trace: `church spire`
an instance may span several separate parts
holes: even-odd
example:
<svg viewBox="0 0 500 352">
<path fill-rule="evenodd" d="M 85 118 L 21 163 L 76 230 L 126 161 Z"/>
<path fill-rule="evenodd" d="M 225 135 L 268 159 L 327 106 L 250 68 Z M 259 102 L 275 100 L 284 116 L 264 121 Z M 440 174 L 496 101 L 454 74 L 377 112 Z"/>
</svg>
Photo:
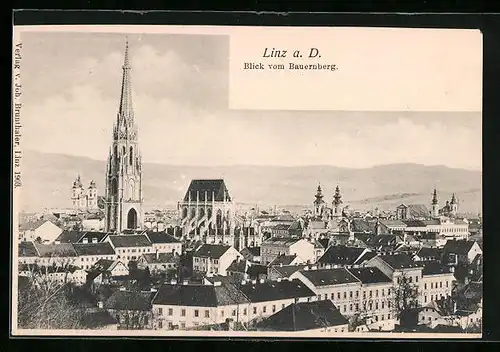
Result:
<svg viewBox="0 0 500 352">
<path fill-rule="evenodd" d="M 457 204 L 457 200 L 454 192 L 452 195 L 452 196 L 450 204 Z"/>
<path fill-rule="evenodd" d="M 340 189 L 338 185 L 337 184 L 335 191 L 333 204 L 336 206 L 342 204 Z"/>
<path fill-rule="evenodd" d="M 134 115 L 132 101 L 132 96 L 130 70 L 131 70 L 129 58 L 129 48 L 128 39 L 127 37 L 125 47 L 124 62 L 122 68 L 123 72 L 122 77 L 121 93 L 120 100 L 118 115 L 118 127 L 123 123 L 128 127 L 133 125 Z"/>
</svg>

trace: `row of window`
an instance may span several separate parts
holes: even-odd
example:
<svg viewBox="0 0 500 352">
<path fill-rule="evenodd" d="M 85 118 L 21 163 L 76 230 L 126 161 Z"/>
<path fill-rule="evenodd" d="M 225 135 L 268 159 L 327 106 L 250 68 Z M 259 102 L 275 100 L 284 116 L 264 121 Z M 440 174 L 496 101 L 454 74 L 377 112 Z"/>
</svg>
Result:
<svg viewBox="0 0 500 352">
<path fill-rule="evenodd" d="M 359 303 L 350 303 L 349 305 L 345 304 L 342 307 L 342 312 L 346 313 L 347 312 L 356 312 L 360 311 L 360 308 L 362 305 L 363 311 L 370 310 L 386 309 L 386 302 L 381 300 L 380 304 L 380 306 L 378 301 L 375 302 L 363 302 L 361 306 Z M 387 303 L 387 308 L 389 308 L 390 309 L 392 305 L 390 300 Z M 324 296 L 324 300 L 328 299 L 326 293 Z M 336 305 L 339 310 L 341 310 L 341 306 L 340 305 Z M 321 295 L 319 295 L 317 300 L 321 300 Z"/>
<path fill-rule="evenodd" d="M 219 272 L 218 267 L 210 267 L 210 270 L 208 272 L 212 274 L 217 274 Z M 194 268 L 195 271 L 204 271 L 205 268 L 203 266 L 199 266 L 195 265 Z"/>
<path fill-rule="evenodd" d="M 152 248 L 134 248 L 130 249 L 131 248 L 127 249 L 117 249 L 116 252 L 119 253 L 142 253 L 150 253 L 151 249 Z"/>
<path fill-rule="evenodd" d="M 208 258 L 204 258 L 194 257 L 194 262 L 197 263 L 206 263 L 208 262 Z M 219 262 L 219 260 L 217 259 L 213 259 L 212 262 L 214 264 L 218 264 Z"/>
<path fill-rule="evenodd" d="M 385 288 L 380 290 L 379 289 L 366 291 L 362 291 L 363 300 L 367 298 L 367 292 L 370 299 L 374 296 L 377 298 L 379 297 L 379 292 L 381 297 L 390 296 L 391 294 L 391 289 L 387 287 L 387 291 Z M 355 297 L 355 298 L 359 298 L 360 294 L 360 291 L 356 290 L 357 291 L 349 291 L 349 298 L 351 299 Z M 348 293 L 347 291 L 344 291 L 342 295 L 343 299 L 347 299 Z M 341 292 L 337 292 L 336 299 L 339 300 L 341 299 Z M 335 294 L 333 291 L 330 295 L 330 299 L 333 300 L 335 299 Z M 324 294 L 324 300 L 328 299 L 328 294 Z M 321 299 L 321 295 L 318 295 L 318 299 Z"/>
<path fill-rule="evenodd" d="M 211 316 L 210 310 L 206 309 L 206 310 L 193 309 L 193 317 L 197 318 L 201 317 L 206 318 L 210 318 Z M 158 313 L 160 316 L 166 313 L 167 316 L 174 316 L 174 308 L 167 308 L 165 313 L 162 307 L 158 308 Z M 277 309 L 276 304 L 272 304 L 274 305 L 269 306 L 269 313 L 275 313 Z M 185 308 L 180 308 L 180 317 L 187 317 L 187 312 Z M 254 306 L 251 311 L 253 315 L 258 314 L 258 307 Z M 237 316 L 237 309 L 232 309 L 230 316 L 235 317 Z M 268 306 L 263 305 L 262 308 L 262 313 L 268 313 Z M 248 308 L 243 308 L 241 313 L 245 316 L 248 315 Z M 220 317 L 223 318 L 225 317 L 225 311 L 223 308 L 220 312 Z M 280 308 L 283 309 L 287 306 L 283 303 Z"/>
<path fill-rule="evenodd" d="M 409 283 L 413 283 L 413 281 L 416 283 L 420 282 L 419 281 L 419 276 L 415 276 L 413 280 L 413 277 L 409 276 L 407 278 Z M 401 283 L 403 279 L 402 277 L 398 277 L 397 279 L 397 283 L 399 284 Z"/>
<path fill-rule="evenodd" d="M 438 282 L 431 282 L 430 285 L 430 289 L 437 289 L 438 287 Z M 439 281 L 439 288 L 443 288 L 443 282 L 441 281 Z M 445 281 L 445 287 L 448 288 L 449 286 L 449 281 Z M 424 283 L 424 289 L 427 290 L 427 283 Z"/>
</svg>

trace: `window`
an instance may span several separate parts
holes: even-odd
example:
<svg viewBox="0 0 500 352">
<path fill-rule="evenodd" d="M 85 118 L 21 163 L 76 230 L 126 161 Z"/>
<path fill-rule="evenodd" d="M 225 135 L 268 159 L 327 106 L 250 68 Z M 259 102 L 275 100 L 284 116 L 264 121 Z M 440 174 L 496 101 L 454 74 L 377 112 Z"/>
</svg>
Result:
<svg viewBox="0 0 500 352">
<path fill-rule="evenodd" d="M 385 295 L 385 289 L 382 289 L 382 297 L 386 296 Z"/>
<path fill-rule="evenodd" d="M 149 320 L 148 316 L 144 316 L 144 324 L 147 325 L 149 324 Z"/>
<path fill-rule="evenodd" d="M 237 313 L 235 308 L 234 310 L 233 308 L 232 312 L 232 316 L 236 316 L 236 312 Z"/>
<path fill-rule="evenodd" d="M 340 299 L 340 292 L 338 292 L 337 295 L 337 299 L 341 300 Z"/>
<path fill-rule="evenodd" d="M 263 306 L 263 313 L 266 313 L 266 306 Z"/>
<path fill-rule="evenodd" d="M 347 297 L 347 292 L 344 291 L 343 296 L 344 299 L 348 298 Z"/>
<path fill-rule="evenodd" d="M 389 288 L 387 294 L 390 295 L 391 294 L 391 290 Z"/>
<path fill-rule="evenodd" d="M 369 296 L 371 299 L 372 295 L 372 290 L 370 290 L 369 292 Z"/>
<path fill-rule="evenodd" d="M 224 310 L 221 310 L 221 317 L 224 317 Z"/>
<path fill-rule="evenodd" d="M 194 310 L 194 315 L 195 317 L 199 317 L 199 310 Z"/>
<path fill-rule="evenodd" d="M 412 283 L 412 277 L 409 277 L 409 282 Z"/>
<path fill-rule="evenodd" d="M 349 291 L 349 298 L 353 298 L 353 291 Z"/>
<path fill-rule="evenodd" d="M 359 291 L 356 291 L 356 298 L 360 297 L 359 296 Z"/>
<path fill-rule="evenodd" d="M 442 281 L 439 282 L 439 287 L 442 288 Z"/>
<path fill-rule="evenodd" d="M 388 321 L 390 318 L 391 320 L 391 315 L 389 313 L 387 316 Z"/>
<path fill-rule="evenodd" d="M 448 289 L 449 285 L 449 282 L 447 280 L 446 282 L 446 286 Z"/>
<path fill-rule="evenodd" d="M 276 305 L 273 305 L 272 308 L 272 312 L 275 313 L 276 311 Z"/>
<path fill-rule="evenodd" d="M 185 322 L 181 322 L 180 325 L 183 330 L 186 326 L 186 323 Z"/>
<path fill-rule="evenodd" d="M 351 312 L 353 309 L 353 304 L 350 304 L 349 309 Z"/>
<path fill-rule="evenodd" d="M 210 313 L 209 310 L 205 310 L 205 318 L 209 318 L 210 317 Z"/>
<path fill-rule="evenodd" d="M 384 309 L 385 303 L 383 300 L 381 303 L 381 308 Z"/>
<path fill-rule="evenodd" d="M 433 283 L 431 281 L 430 288 L 433 289 Z"/>
<path fill-rule="evenodd" d="M 324 300 L 327 300 L 328 299 L 328 295 L 326 294 L 324 294 Z"/>
<path fill-rule="evenodd" d="M 158 311 L 158 313 L 159 315 L 163 315 L 163 308 L 159 308 Z"/>
<path fill-rule="evenodd" d="M 427 283 L 424 283 L 424 289 L 427 290 Z"/>
<path fill-rule="evenodd" d="M 168 315 L 171 316 L 173 315 L 173 310 L 174 309 L 170 308 L 168 310 Z"/>
<path fill-rule="evenodd" d="M 243 315 L 247 315 L 247 308 L 244 308 L 243 313 Z"/>
<path fill-rule="evenodd" d="M 363 299 L 366 299 L 366 291 L 363 291 Z"/>
<path fill-rule="evenodd" d="M 163 328 L 163 322 L 160 320 L 159 319 L 158 326 L 160 329 Z"/>
<path fill-rule="evenodd" d="M 380 296 L 379 295 L 379 291 L 377 288 L 376 293 L 376 297 Z"/>
<path fill-rule="evenodd" d="M 358 311 L 359 311 L 359 305 L 357 302 L 355 305 L 355 310 Z"/>
<path fill-rule="evenodd" d="M 417 284 L 419 279 L 418 276 L 415 276 L 415 281 Z"/>
<path fill-rule="evenodd" d="M 257 313 L 257 307 L 253 307 L 253 314 L 256 315 Z"/>
<path fill-rule="evenodd" d="M 183 309 L 181 311 L 181 316 L 184 316 L 182 317 L 186 316 L 186 311 L 187 310 Z"/>
<path fill-rule="evenodd" d="M 344 303 L 343 308 L 343 312 L 346 312 L 347 311 L 347 307 Z"/>
<path fill-rule="evenodd" d="M 376 302 L 375 305 L 375 309 L 378 310 L 378 302 Z"/>
<path fill-rule="evenodd" d="M 331 300 L 334 300 L 334 293 L 331 293 Z"/>
</svg>

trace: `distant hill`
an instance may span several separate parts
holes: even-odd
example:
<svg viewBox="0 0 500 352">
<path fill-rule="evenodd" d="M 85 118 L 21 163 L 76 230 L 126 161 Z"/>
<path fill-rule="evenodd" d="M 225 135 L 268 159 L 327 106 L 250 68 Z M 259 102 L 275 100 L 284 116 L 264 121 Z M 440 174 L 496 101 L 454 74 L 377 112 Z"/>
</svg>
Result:
<svg viewBox="0 0 500 352">
<path fill-rule="evenodd" d="M 146 208 L 166 207 L 174 205 L 183 197 L 191 179 L 196 178 L 224 178 L 231 195 L 236 202 L 250 204 L 309 207 L 313 200 L 318 183 L 321 182 L 326 202 L 331 203 L 335 186 L 340 186 L 345 206 L 349 204 L 352 208 L 369 210 L 378 206 L 381 209 L 392 209 L 401 202 L 412 203 L 429 204 L 434 186 L 438 189 L 441 204 L 451 197 L 452 192 L 456 193 L 460 203 L 460 211 L 476 213 L 481 211 L 481 172 L 450 168 L 442 166 L 427 166 L 415 164 L 394 164 L 362 169 L 351 169 L 332 166 L 277 167 L 269 166 L 230 166 L 212 167 L 182 166 L 145 163 L 143 167 L 143 189 Z M 104 179 L 105 161 L 59 154 L 49 154 L 25 150 L 22 161 L 23 181 L 22 209 L 29 211 L 43 208 L 70 207 L 70 188 L 75 177 L 80 174 L 83 182 L 87 185 L 92 178 L 96 181 L 100 194 L 104 194 Z"/>
</svg>

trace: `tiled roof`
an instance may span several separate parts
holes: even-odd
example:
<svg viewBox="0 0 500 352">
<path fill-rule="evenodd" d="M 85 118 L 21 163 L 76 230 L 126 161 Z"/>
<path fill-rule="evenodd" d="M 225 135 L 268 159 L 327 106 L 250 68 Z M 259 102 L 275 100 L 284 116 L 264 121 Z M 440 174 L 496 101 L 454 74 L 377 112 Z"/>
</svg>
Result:
<svg viewBox="0 0 500 352">
<path fill-rule="evenodd" d="M 422 247 L 416 254 L 418 257 L 423 258 L 435 258 L 437 259 L 441 257 L 441 250 L 440 250 L 436 248 L 424 247 Z"/>
<path fill-rule="evenodd" d="M 277 237 L 272 237 L 274 238 L 270 238 L 263 242 L 263 244 L 278 245 L 284 245 L 289 246 L 294 244 L 301 240 L 300 238 Z"/>
<path fill-rule="evenodd" d="M 259 330 L 282 331 L 300 331 L 318 329 L 343 325 L 347 325 L 348 321 L 340 312 L 330 300 L 317 301 L 300 303 L 294 303 L 288 306 L 269 317 L 256 324 Z"/>
<path fill-rule="evenodd" d="M 146 234 L 149 239 L 151 243 L 156 244 L 177 243 L 180 243 L 180 241 L 165 232 L 149 232 Z"/>
<path fill-rule="evenodd" d="M 351 223 L 351 228 L 353 232 L 370 233 L 375 233 L 376 227 L 376 221 L 371 220 L 373 221 L 362 219 L 353 219 Z"/>
<path fill-rule="evenodd" d="M 100 259 L 92 266 L 91 271 L 102 273 L 103 272 L 110 271 L 117 263 L 121 263 L 117 260 Z"/>
<path fill-rule="evenodd" d="M 108 237 L 109 238 L 114 247 L 147 247 L 152 245 L 148 238 L 144 235 L 113 235 Z"/>
<path fill-rule="evenodd" d="M 447 266 L 438 261 L 431 261 L 433 262 L 428 262 L 424 264 L 424 269 L 423 267 L 422 275 L 426 276 L 427 275 L 432 275 L 447 274 L 451 273 L 450 268 Z"/>
<path fill-rule="evenodd" d="M 260 247 L 245 247 L 245 248 L 241 250 L 241 254 L 245 256 L 245 255 L 250 256 L 254 256 L 252 257 L 259 256 L 260 256 Z"/>
<path fill-rule="evenodd" d="M 219 286 L 207 285 L 186 285 L 174 284 L 176 285 L 165 284 L 161 286 L 153 300 L 153 304 L 158 305 L 194 306 L 203 307 L 214 307 L 245 303 L 249 301 L 236 287 L 228 283 L 226 283 Z"/>
<path fill-rule="evenodd" d="M 105 255 L 114 255 L 115 252 L 112 246 L 106 242 L 101 243 L 77 243 L 73 244 L 74 249 L 78 254 L 80 256 Z"/>
<path fill-rule="evenodd" d="M 308 265 L 285 265 L 283 266 L 275 266 L 269 269 L 269 271 L 274 271 L 278 273 L 283 278 L 287 278 L 291 276 L 294 273 L 301 270 L 307 266 Z"/>
<path fill-rule="evenodd" d="M 355 247 L 339 246 L 330 246 L 326 251 L 320 259 L 319 257 L 318 263 L 324 264 L 349 265 L 353 265 L 365 250 L 364 248 Z"/>
<path fill-rule="evenodd" d="M 21 257 L 34 257 L 38 256 L 38 254 L 33 242 L 26 242 L 24 241 L 19 243 L 18 250 L 18 256 Z"/>
<path fill-rule="evenodd" d="M 325 249 L 327 249 L 329 245 L 329 239 L 325 238 L 321 239 L 318 240 L 318 241 L 322 246 Z"/>
<path fill-rule="evenodd" d="M 31 221 L 24 223 L 20 225 L 20 230 L 22 231 L 35 230 L 45 223 L 46 222 L 51 222 L 54 226 L 58 226 L 51 221 L 47 219 L 41 219 L 39 220 Z"/>
<path fill-rule="evenodd" d="M 192 180 L 185 195 L 184 200 L 186 203 L 190 198 L 192 202 L 196 202 L 198 194 L 198 201 L 204 202 L 205 201 L 211 201 L 222 202 L 225 198 L 229 201 L 231 201 L 227 188 L 223 179 L 213 179 L 211 180 Z"/>
<path fill-rule="evenodd" d="M 248 299 L 252 302 L 257 302 L 274 301 L 293 298 L 306 297 L 314 297 L 315 293 L 312 291 L 299 280 L 285 280 L 280 282 L 272 281 L 267 281 L 263 283 L 258 282 L 254 284 L 250 282 L 240 285 L 239 288 Z"/>
<path fill-rule="evenodd" d="M 377 254 L 376 252 L 368 251 L 369 252 L 365 252 L 354 264 L 355 265 L 360 265 L 376 256 L 377 256 Z"/>
<path fill-rule="evenodd" d="M 151 310 L 151 292 L 146 292 L 120 291 L 120 290 L 114 292 L 104 303 L 105 308 L 109 309 L 122 310 L 145 311 Z"/>
<path fill-rule="evenodd" d="M 86 239 L 90 242 L 95 238 L 99 242 L 103 241 L 105 237 L 111 234 L 112 233 L 100 232 L 91 231 L 88 231 L 84 232 L 80 232 L 82 235 L 79 240 L 80 244 L 84 239 Z"/>
<path fill-rule="evenodd" d="M 380 258 L 390 266 L 394 269 L 402 269 L 417 268 L 422 267 L 422 264 L 416 262 L 412 260 L 411 256 L 405 253 L 399 253 L 397 254 L 393 254 L 381 255 L 377 256 Z"/>
<path fill-rule="evenodd" d="M 449 253 L 464 254 L 462 255 L 468 254 L 475 242 L 474 241 L 460 240 L 448 240 L 445 245 L 442 252 Z"/>
<path fill-rule="evenodd" d="M 64 230 L 56 239 L 55 241 L 57 241 L 61 243 L 77 243 L 83 235 L 83 232 L 79 231 L 72 231 Z"/>
<path fill-rule="evenodd" d="M 203 244 L 193 255 L 195 257 L 206 257 L 214 259 L 217 259 L 221 257 L 232 247 L 227 245 L 204 244 Z"/>
<path fill-rule="evenodd" d="M 410 204 L 409 206 L 408 204 L 409 216 L 412 217 L 416 217 L 414 218 L 421 217 L 428 217 L 430 214 L 430 212 L 426 206 L 422 204 Z"/>
<path fill-rule="evenodd" d="M 381 283 L 391 283 L 392 281 L 391 279 L 376 267 L 364 267 L 362 268 L 352 268 L 346 269 L 351 273 L 360 281 L 364 284 Z"/>
<path fill-rule="evenodd" d="M 78 255 L 74 248 L 72 244 L 60 243 L 62 244 L 45 244 L 33 243 L 40 257 L 74 257 L 78 256 Z"/>
<path fill-rule="evenodd" d="M 313 285 L 317 287 L 322 286 L 328 286 L 359 282 L 359 280 L 348 271 L 344 268 L 334 268 L 332 269 L 304 270 L 301 270 L 300 273 L 308 279 Z"/>
<path fill-rule="evenodd" d="M 180 259 L 180 256 L 176 254 L 172 253 L 158 253 L 158 255 L 155 253 L 146 253 L 142 255 L 148 264 L 149 263 L 179 263 Z"/>
<path fill-rule="evenodd" d="M 242 273 L 246 273 L 247 265 L 247 264 L 246 260 L 242 260 L 238 261 L 239 260 L 233 260 L 233 261 L 229 266 L 227 269 L 228 272 L 235 272 Z"/>
<path fill-rule="evenodd" d="M 298 257 L 295 255 L 279 255 L 268 265 L 270 266 L 289 265 L 293 264 L 291 263 Z"/>
</svg>

